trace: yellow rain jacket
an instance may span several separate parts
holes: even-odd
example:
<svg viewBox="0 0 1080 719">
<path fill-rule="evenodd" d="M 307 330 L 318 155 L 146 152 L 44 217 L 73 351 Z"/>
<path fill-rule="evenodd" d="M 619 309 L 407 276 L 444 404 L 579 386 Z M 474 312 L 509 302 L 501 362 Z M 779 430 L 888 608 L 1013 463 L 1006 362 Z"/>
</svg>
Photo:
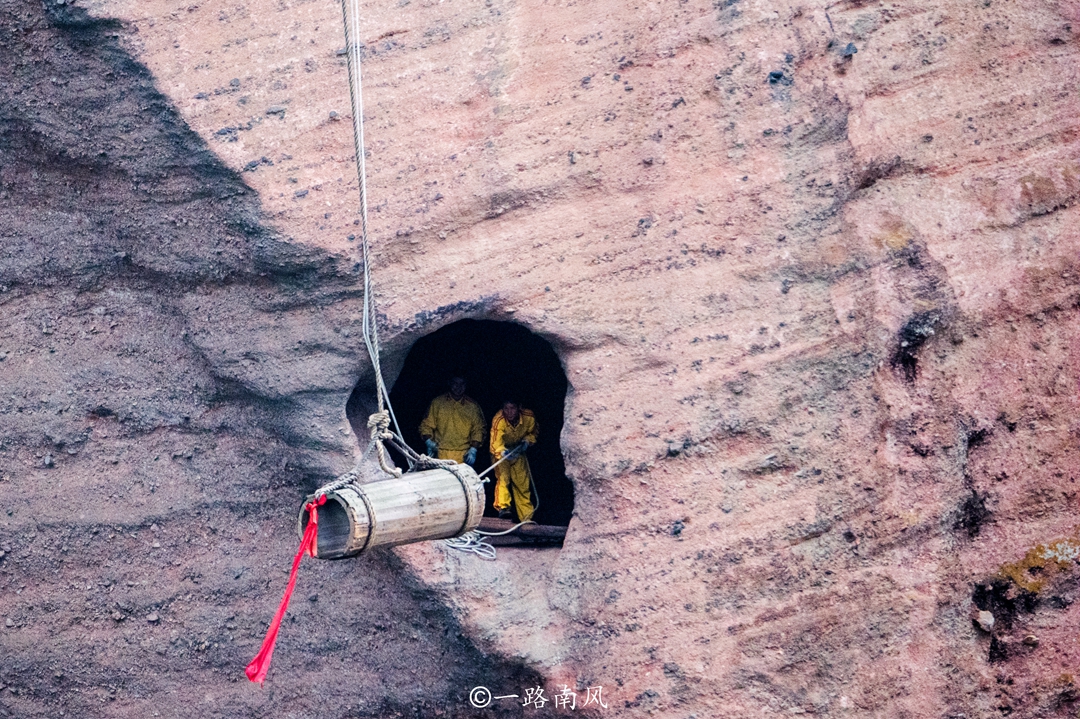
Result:
<svg viewBox="0 0 1080 719">
<path fill-rule="evenodd" d="M 459 402 L 448 393 L 435 398 L 432 402 L 419 428 L 421 436 L 433 437 L 439 448 L 438 459 L 452 459 L 460 463 L 464 462 L 464 455 L 470 446 L 478 446 L 482 443 L 485 423 L 483 413 L 479 405 L 466 395 Z"/>
<path fill-rule="evenodd" d="M 512 496 L 518 521 L 523 522 L 530 519 L 535 511 L 531 496 L 532 475 L 527 456 L 523 454 L 499 465 L 495 469 L 496 479 L 494 509 L 499 510 L 510 508 Z M 500 410 L 493 419 L 490 436 L 490 449 L 493 461 L 497 461 L 522 441 L 527 441 L 531 447 L 537 443 L 538 429 L 534 413 L 530 410 L 521 408 L 517 425 L 511 425 Z"/>
</svg>

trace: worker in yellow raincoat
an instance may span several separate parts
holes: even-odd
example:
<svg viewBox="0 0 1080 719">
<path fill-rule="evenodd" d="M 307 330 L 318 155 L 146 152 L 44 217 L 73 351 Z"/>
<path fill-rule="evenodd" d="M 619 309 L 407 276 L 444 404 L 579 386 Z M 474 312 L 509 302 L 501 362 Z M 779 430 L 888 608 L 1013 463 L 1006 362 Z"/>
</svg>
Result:
<svg viewBox="0 0 1080 719">
<path fill-rule="evenodd" d="M 517 401 L 507 401 L 493 419 L 490 436 L 490 448 L 494 463 L 507 456 L 511 458 L 495 467 L 496 479 L 494 508 L 499 511 L 500 518 L 510 518 L 511 497 L 515 508 L 518 521 L 523 522 L 531 519 L 534 512 L 534 507 L 531 497 L 532 474 L 525 451 L 537 442 L 538 428 L 533 411 L 521 408 Z"/>
<path fill-rule="evenodd" d="M 465 394 L 466 384 L 464 377 L 456 376 L 451 378 L 448 393 L 437 397 L 432 401 L 419 429 L 426 446 L 428 455 L 440 459 L 449 459 L 472 466 L 476 461 L 477 449 L 482 443 L 485 424 L 483 413 L 479 405 Z"/>
</svg>

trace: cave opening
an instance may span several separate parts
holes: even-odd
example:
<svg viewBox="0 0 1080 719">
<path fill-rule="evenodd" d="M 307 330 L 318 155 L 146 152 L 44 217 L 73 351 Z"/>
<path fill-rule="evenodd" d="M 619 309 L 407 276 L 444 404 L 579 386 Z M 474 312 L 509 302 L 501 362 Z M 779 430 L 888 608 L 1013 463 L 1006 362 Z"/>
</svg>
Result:
<svg viewBox="0 0 1080 719">
<path fill-rule="evenodd" d="M 433 398 L 447 392 L 450 376 L 463 376 L 467 382 L 466 394 L 480 404 L 485 420 L 484 439 L 474 468 L 479 474 L 491 465 L 489 430 L 492 419 L 506 399 L 517 398 L 522 407 L 534 411 L 538 429 L 539 442 L 527 451 L 539 504 L 533 517 L 538 524 L 566 526 L 573 512 L 573 485 L 567 476 L 560 443 L 568 381 L 558 356 L 551 344 L 525 327 L 513 322 L 465 319 L 455 322 L 417 340 L 409 351 L 399 375 L 390 392 L 390 398 L 404 439 L 417 452 L 427 451 L 418 429 Z M 485 516 L 497 516 L 493 506 L 495 480 L 493 473 L 486 487 Z M 403 467 L 405 458 L 395 455 L 395 461 Z"/>
</svg>

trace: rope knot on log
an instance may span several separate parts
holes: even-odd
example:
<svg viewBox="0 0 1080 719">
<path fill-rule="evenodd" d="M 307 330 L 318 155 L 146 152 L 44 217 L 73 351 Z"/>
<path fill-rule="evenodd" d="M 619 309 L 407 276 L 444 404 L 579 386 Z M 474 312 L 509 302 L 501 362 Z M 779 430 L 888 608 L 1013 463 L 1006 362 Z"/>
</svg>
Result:
<svg viewBox="0 0 1080 719">
<path fill-rule="evenodd" d="M 391 419 L 388 411 L 381 411 L 370 415 L 367 424 L 369 430 L 373 430 L 372 437 L 373 440 L 377 439 L 381 440 L 392 439 L 393 435 L 389 431 Z"/>
<path fill-rule="evenodd" d="M 369 415 L 367 426 L 371 432 L 371 440 L 376 447 L 379 463 L 382 469 L 389 474 L 399 479 L 402 475 L 401 469 L 391 466 L 387 461 L 385 449 L 383 445 L 383 440 L 394 440 L 394 434 L 389 431 L 391 419 L 389 412 L 384 410 Z"/>
</svg>

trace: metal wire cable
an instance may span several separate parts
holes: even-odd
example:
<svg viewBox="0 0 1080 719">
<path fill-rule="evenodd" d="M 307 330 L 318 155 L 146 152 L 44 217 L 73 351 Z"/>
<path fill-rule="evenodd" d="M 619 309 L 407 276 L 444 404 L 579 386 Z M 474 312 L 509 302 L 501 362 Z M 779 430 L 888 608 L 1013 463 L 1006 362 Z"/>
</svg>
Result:
<svg viewBox="0 0 1080 719">
<path fill-rule="evenodd" d="M 363 108 L 360 31 L 360 13 L 359 0 L 342 0 L 343 25 L 346 44 L 346 54 L 353 125 L 353 136 L 360 197 L 361 245 L 363 276 L 363 291 L 362 336 L 371 361 L 376 383 L 377 414 L 387 411 L 393 424 L 395 439 L 402 445 L 406 445 L 382 374 L 380 361 L 381 349 L 378 338 L 377 315 L 371 277 L 371 264 L 368 228 L 368 208 L 366 178 L 366 162 L 363 120 Z M 414 464 L 413 459 L 407 451 L 403 453 L 412 470 Z M 380 452 L 380 462 L 386 470 L 384 456 Z"/>
</svg>

